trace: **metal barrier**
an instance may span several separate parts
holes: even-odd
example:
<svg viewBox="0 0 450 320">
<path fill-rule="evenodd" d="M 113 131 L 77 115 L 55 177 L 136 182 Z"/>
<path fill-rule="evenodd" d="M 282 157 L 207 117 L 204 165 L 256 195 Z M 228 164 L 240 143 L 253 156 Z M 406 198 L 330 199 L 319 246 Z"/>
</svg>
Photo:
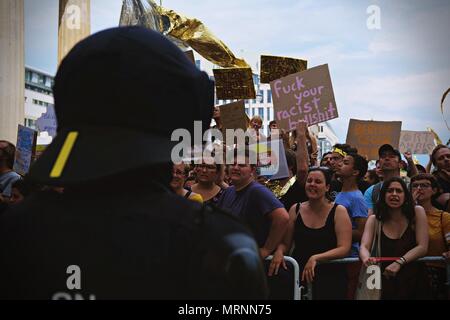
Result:
<svg viewBox="0 0 450 320">
<path fill-rule="evenodd" d="M 300 271 L 299 266 L 296 260 L 293 258 L 289 256 L 284 256 L 285 261 L 293 266 L 294 276 L 294 285 L 293 300 L 301 300 L 301 292 L 300 277 L 299 273 Z M 272 260 L 273 256 L 271 255 L 266 258 L 267 262 L 268 261 Z"/>
<path fill-rule="evenodd" d="M 341 259 L 337 259 L 328 261 L 324 261 L 318 262 L 318 266 L 320 264 L 345 264 L 358 262 L 361 260 L 358 258 L 343 258 Z M 446 262 L 445 258 L 441 256 L 429 256 L 421 258 L 420 258 L 414 261 L 423 262 L 435 262 L 437 261 Z M 307 287 L 308 289 L 306 294 L 300 298 L 301 300 L 304 296 L 304 298 L 308 300 L 312 300 L 312 284 L 308 282 Z M 450 263 L 446 263 L 447 275 L 447 280 L 446 285 L 450 287 Z"/>
<path fill-rule="evenodd" d="M 302 288 L 300 280 L 300 271 L 299 266 L 296 260 L 289 256 L 284 256 L 284 259 L 293 266 L 294 276 L 294 285 L 293 300 L 312 300 L 312 284 L 310 283 L 307 284 L 307 293 L 302 295 Z M 360 262 L 360 258 L 343 258 L 334 260 L 317 262 L 320 264 L 347 264 L 351 263 Z M 434 262 L 438 261 L 442 262 L 446 262 L 445 258 L 441 256 L 430 256 L 426 257 L 420 258 L 415 261 L 422 262 Z M 447 280 L 446 285 L 450 287 L 450 264 L 448 263 L 446 264 L 447 270 Z M 267 262 L 268 261 L 272 260 L 273 256 L 271 255 L 266 258 Z"/>
</svg>

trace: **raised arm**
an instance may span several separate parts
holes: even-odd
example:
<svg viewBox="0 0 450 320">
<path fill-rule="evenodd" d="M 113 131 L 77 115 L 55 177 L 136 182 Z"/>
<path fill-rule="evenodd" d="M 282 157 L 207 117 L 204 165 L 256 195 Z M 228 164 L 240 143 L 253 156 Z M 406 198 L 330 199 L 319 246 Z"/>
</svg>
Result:
<svg viewBox="0 0 450 320">
<path fill-rule="evenodd" d="M 307 145 L 307 134 L 308 130 L 307 121 L 302 120 L 297 122 L 296 133 L 297 150 L 296 151 L 297 173 L 296 174 L 297 178 L 297 182 L 301 185 L 305 184 L 307 174 L 309 165 Z"/>
<path fill-rule="evenodd" d="M 408 166 L 409 167 L 411 168 L 410 172 L 410 176 L 411 178 L 417 175 L 418 175 L 418 171 L 413 159 L 411 152 L 405 152 L 404 155 L 405 159 L 407 160 Z"/>
</svg>

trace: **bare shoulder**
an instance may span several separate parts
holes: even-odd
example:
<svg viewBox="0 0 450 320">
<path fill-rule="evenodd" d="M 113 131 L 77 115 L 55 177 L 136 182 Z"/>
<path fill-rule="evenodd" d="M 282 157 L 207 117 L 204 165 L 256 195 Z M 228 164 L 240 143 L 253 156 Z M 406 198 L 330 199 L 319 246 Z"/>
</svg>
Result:
<svg viewBox="0 0 450 320">
<path fill-rule="evenodd" d="M 423 207 L 419 205 L 416 205 L 414 209 L 415 211 L 415 216 L 416 218 L 421 217 L 426 217 L 426 215 L 425 211 Z"/>
</svg>

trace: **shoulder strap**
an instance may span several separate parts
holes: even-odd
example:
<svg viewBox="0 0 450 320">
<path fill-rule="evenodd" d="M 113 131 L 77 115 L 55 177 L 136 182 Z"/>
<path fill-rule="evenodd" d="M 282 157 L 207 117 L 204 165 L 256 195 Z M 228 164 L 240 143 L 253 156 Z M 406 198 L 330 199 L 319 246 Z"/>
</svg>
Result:
<svg viewBox="0 0 450 320">
<path fill-rule="evenodd" d="M 374 233 L 373 237 L 372 242 L 370 253 L 371 256 L 376 256 L 380 257 L 381 255 L 381 245 L 380 241 L 381 235 L 381 231 L 382 223 L 375 217 Z"/>
<path fill-rule="evenodd" d="M 185 198 L 189 198 L 190 194 L 191 196 L 192 190 L 189 190 L 185 195 Z"/>
<path fill-rule="evenodd" d="M 300 212 L 301 203 L 299 201 L 296 205 L 296 218 L 299 216 Z"/>
<path fill-rule="evenodd" d="M 376 207 L 376 203 L 378 202 L 380 191 L 382 187 L 382 182 L 378 182 L 380 183 L 375 184 L 372 191 L 372 196 L 373 210 L 375 213 Z"/>
</svg>

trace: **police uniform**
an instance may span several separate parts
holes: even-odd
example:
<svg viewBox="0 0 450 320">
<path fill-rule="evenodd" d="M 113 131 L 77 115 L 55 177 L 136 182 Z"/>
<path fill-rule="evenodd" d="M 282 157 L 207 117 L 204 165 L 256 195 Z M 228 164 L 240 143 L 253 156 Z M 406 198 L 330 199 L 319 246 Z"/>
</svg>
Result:
<svg viewBox="0 0 450 320">
<path fill-rule="evenodd" d="M 212 115 L 213 83 L 187 59 L 181 51 L 160 34 L 138 27 L 108 29 L 91 36 L 77 44 L 62 62 L 55 78 L 55 108 L 59 126 L 56 138 L 30 170 L 29 178 L 38 183 L 65 188 L 64 193 L 49 191 L 36 193 L 0 217 L 0 298 L 7 299 L 259 299 L 267 297 L 267 288 L 257 246 L 249 231 L 230 215 L 214 207 L 200 205 L 171 193 L 167 188 L 171 173 L 170 152 L 173 146 L 170 142 L 171 132 L 177 128 L 185 128 L 192 133 L 195 120 L 201 120 L 204 128 L 208 128 Z"/>
</svg>

